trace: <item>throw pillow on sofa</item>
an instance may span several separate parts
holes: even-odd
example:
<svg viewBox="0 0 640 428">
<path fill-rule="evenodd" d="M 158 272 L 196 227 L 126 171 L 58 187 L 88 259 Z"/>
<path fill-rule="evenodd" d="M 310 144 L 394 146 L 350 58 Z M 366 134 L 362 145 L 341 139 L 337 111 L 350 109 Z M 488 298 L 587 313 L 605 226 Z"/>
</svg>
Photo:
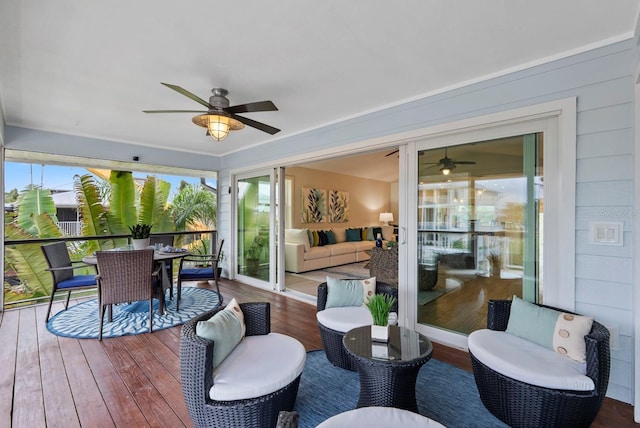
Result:
<svg viewBox="0 0 640 428">
<path fill-rule="evenodd" d="M 327 235 L 328 244 L 336 244 L 337 242 L 335 234 L 333 230 L 327 230 L 329 231 L 325 231 L 326 237 Z"/>
<path fill-rule="evenodd" d="M 355 242 L 362 241 L 362 229 L 358 228 L 350 228 L 346 230 L 346 242 Z"/>
<path fill-rule="evenodd" d="M 523 300 L 514 295 L 506 332 L 554 350 L 559 353 L 579 362 L 585 362 L 586 356 L 586 345 L 583 337 L 591 331 L 593 318 L 559 311 L 539 306 Z"/>
</svg>

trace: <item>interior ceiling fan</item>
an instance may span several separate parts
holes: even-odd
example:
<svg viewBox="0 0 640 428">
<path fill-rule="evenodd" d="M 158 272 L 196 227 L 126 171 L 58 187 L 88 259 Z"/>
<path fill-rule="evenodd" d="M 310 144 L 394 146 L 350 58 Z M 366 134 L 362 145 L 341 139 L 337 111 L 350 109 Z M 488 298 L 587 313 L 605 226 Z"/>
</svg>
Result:
<svg viewBox="0 0 640 428">
<path fill-rule="evenodd" d="M 447 148 L 445 148 L 445 153 L 444 157 L 437 162 L 426 163 L 426 165 L 431 165 L 430 168 L 438 166 L 441 166 L 440 170 L 444 175 L 448 175 L 452 170 L 456 168 L 456 165 L 461 164 L 471 165 L 472 164 L 476 164 L 476 161 L 456 160 L 448 157 L 447 152 Z"/>
<path fill-rule="evenodd" d="M 280 132 L 280 129 L 265 124 L 239 115 L 237 113 L 245 113 L 265 111 L 277 111 L 278 109 L 272 101 L 261 101 L 232 106 L 226 97 L 228 90 L 221 88 L 212 88 L 213 95 L 210 97 L 208 102 L 179 86 L 161 82 L 161 84 L 193 100 L 207 108 L 207 111 L 199 110 L 144 110 L 145 113 L 201 113 L 191 119 L 196 125 L 207 128 L 207 134 L 216 140 L 221 141 L 228 135 L 231 130 L 238 130 L 247 125 L 272 135 Z"/>
</svg>

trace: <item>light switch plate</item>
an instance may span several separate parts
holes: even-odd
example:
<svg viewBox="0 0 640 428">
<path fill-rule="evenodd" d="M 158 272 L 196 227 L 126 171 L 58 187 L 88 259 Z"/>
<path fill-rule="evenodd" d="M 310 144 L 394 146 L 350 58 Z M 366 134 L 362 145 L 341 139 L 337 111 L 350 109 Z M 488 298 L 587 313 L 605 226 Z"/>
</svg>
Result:
<svg viewBox="0 0 640 428">
<path fill-rule="evenodd" d="M 589 222 L 589 243 L 596 245 L 623 246 L 623 222 Z"/>
</svg>

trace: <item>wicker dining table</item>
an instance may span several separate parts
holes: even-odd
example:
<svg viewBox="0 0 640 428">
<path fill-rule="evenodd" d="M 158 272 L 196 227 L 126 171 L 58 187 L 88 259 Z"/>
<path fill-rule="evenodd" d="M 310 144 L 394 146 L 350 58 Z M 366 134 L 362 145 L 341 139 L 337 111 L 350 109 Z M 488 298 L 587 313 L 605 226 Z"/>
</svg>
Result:
<svg viewBox="0 0 640 428">
<path fill-rule="evenodd" d="M 154 249 L 154 262 L 162 265 L 162 269 L 160 269 L 162 280 L 162 286 L 164 293 L 167 290 L 171 290 L 173 286 L 173 279 L 168 277 L 166 266 L 167 263 L 172 263 L 173 260 L 185 257 L 191 254 L 189 251 L 183 250 L 177 251 L 179 250 L 173 248 L 166 251 L 159 249 Z M 97 265 L 97 259 L 96 254 L 82 257 L 82 261 L 87 264 Z M 116 248 L 108 251 L 116 251 L 130 248 Z"/>
<path fill-rule="evenodd" d="M 421 367 L 431 359 L 433 348 L 431 342 L 424 335 L 404 327 L 396 326 L 389 326 L 389 338 L 387 342 L 379 342 L 371 339 L 371 326 L 364 326 L 353 329 L 346 333 L 343 339 L 343 344 L 347 353 L 354 359 L 360 377 L 360 394 L 357 408 L 371 406 L 394 407 L 418 412 L 415 393 L 415 387 L 418 373 Z"/>
</svg>

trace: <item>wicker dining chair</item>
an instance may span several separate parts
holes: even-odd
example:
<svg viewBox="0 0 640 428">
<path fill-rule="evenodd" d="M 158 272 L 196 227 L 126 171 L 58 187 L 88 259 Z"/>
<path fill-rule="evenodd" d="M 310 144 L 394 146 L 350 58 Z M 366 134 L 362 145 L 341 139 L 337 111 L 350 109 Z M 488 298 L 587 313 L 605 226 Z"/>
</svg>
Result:
<svg viewBox="0 0 640 428">
<path fill-rule="evenodd" d="M 175 235 L 150 235 L 149 240 L 150 238 L 149 245 L 155 247 L 156 244 L 160 244 L 164 247 L 173 247 L 175 240 Z M 167 273 L 167 277 L 173 282 L 173 261 L 168 261 L 165 265 Z M 173 286 L 171 286 L 169 290 L 171 300 L 173 297 Z"/>
<path fill-rule="evenodd" d="M 43 245 L 41 248 L 49 267 L 47 270 L 51 272 L 53 283 L 45 322 L 48 322 L 54 298 L 57 292 L 66 292 L 65 311 L 68 307 L 71 291 L 85 289 L 97 288 L 96 274 L 74 275 L 74 270 L 76 269 L 89 267 L 90 265 L 77 261 L 71 262 L 69 254 L 65 242 L 57 242 L 51 244 Z M 95 266 L 91 268 L 95 271 Z"/>
<path fill-rule="evenodd" d="M 224 239 L 220 241 L 216 254 L 204 254 L 206 255 L 192 254 L 181 259 L 177 280 L 177 293 L 176 310 L 179 310 L 181 296 L 182 281 L 206 281 L 211 280 L 215 281 L 216 289 L 219 295 L 218 272 L 218 266 L 221 258 Z"/>
<path fill-rule="evenodd" d="M 112 322 L 112 315 L 111 304 L 126 303 L 137 301 L 149 300 L 149 332 L 152 332 L 153 316 L 153 299 L 157 298 L 160 304 L 159 308 L 161 316 L 164 312 L 164 294 L 159 277 L 159 267 L 154 265 L 154 250 L 150 249 L 143 250 L 111 251 L 96 251 L 98 271 L 98 299 L 100 327 L 98 340 L 102 340 L 102 330 L 104 319 L 104 310 L 108 305 L 108 321 Z"/>
</svg>

